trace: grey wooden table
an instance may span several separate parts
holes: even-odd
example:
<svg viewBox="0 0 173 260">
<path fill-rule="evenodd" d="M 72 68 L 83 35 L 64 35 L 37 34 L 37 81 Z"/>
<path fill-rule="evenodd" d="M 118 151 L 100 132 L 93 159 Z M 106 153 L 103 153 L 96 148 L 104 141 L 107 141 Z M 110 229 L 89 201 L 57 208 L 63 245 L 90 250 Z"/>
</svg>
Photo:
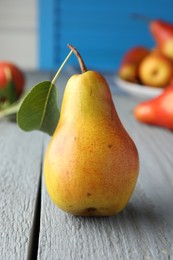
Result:
<svg viewBox="0 0 173 260">
<path fill-rule="evenodd" d="M 116 216 L 104 218 L 87 218 L 75 217 L 59 210 L 51 201 L 46 193 L 42 169 L 45 150 L 50 139 L 47 135 L 40 132 L 34 132 L 26 133 L 19 129 L 15 123 L 7 121 L 0 121 L 0 245 L 0 259 L 4 260 L 19 259 L 38 259 L 78 260 L 141 259 L 173 259 L 173 140 L 173 133 L 163 129 L 140 124 L 133 118 L 132 109 L 141 99 L 122 94 L 117 88 L 113 81 L 113 75 L 105 74 L 111 88 L 115 104 L 120 117 L 125 127 L 137 145 L 140 157 L 140 173 L 135 191 L 126 209 Z M 27 81 L 27 87 L 33 86 L 37 82 L 50 79 L 51 73 L 32 72 L 34 73 L 26 73 Z M 61 74 L 57 82 L 60 104 L 64 87 L 71 72 L 67 71 Z"/>
</svg>

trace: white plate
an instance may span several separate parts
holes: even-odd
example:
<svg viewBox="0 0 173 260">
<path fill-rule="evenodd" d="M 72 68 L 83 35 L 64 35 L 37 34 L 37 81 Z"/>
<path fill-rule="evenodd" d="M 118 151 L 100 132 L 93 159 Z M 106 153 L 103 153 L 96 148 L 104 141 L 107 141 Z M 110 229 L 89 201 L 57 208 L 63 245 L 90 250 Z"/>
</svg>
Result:
<svg viewBox="0 0 173 260">
<path fill-rule="evenodd" d="M 117 75 L 115 78 L 115 83 L 119 88 L 128 93 L 139 97 L 154 97 L 160 95 L 163 91 L 164 90 L 160 88 L 156 88 L 142 85 L 125 81 L 120 78 Z"/>
</svg>

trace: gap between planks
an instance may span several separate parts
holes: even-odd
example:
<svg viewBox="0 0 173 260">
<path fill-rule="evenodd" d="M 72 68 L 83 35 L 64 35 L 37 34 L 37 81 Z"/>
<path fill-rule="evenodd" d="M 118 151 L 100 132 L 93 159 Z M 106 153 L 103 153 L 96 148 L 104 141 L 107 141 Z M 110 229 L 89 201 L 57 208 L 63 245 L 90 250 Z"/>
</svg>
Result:
<svg viewBox="0 0 173 260">
<path fill-rule="evenodd" d="M 41 206 L 41 196 L 42 178 L 43 159 L 44 155 L 44 140 L 43 138 L 42 149 L 41 159 L 40 166 L 40 173 L 38 186 L 37 195 L 34 212 L 33 223 L 30 234 L 28 250 L 28 255 L 27 260 L 36 260 L 37 258 L 38 246 L 39 242 L 40 224 Z"/>
</svg>

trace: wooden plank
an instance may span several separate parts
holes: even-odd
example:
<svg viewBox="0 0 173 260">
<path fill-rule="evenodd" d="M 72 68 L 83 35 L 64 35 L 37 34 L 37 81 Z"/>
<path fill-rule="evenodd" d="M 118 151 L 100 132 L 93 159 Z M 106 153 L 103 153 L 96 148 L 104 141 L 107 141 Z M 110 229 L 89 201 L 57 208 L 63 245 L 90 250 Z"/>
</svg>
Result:
<svg viewBox="0 0 173 260">
<path fill-rule="evenodd" d="M 94 259 L 92 260 L 109 259 L 171 259 L 173 252 L 172 244 L 173 236 L 173 230 L 172 215 L 173 211 L 172 196 L 172 189 L 173 177 L 172 173 L 173 163 L 171 157 L 173 153 L 173 144 L 172 133 L 165 130 L 143 125 L 137 122 L 132 115 L 132 110 L 139 101 L 139 99 L 125 96 L 114 96 L 114 101 L 121 119 L 125 127 L 134 140 L 139 151 L 140 159 L 140 174 L 135 191 L 126 209 L 116 216 L 105 218 L 87 218 L 75 217 L 60 210 L 52 203 L 47 194 L 45 187 L 44 180 L 42 180 L 42 195 L 40 232 L 38 254 L 38 259 L 64 259 L 68 260 L 77 259 Z M 45 147 L 47 146 L 48 138 Z"/>
<path fill-rule="evenodd" d="M 150 1 L 150 6 L 146 5 L 145 2 L 133 1 L 133 5 L 128 0 L 123 0 L 117 4 L 117 2 L 112 0 L 107 5 L 107 1 L 100 1 L 98 6 L 98 3 L 91 0 L 87 1 L 81 1 L 77 0 L 75 2 L 63 1 L 43 0 L 39 2 L 39 8 L 40 12 L 39 19 L 40 28 L 39 33 L 40 43 L 40 66 L 43 68 L 55 68 L 67 54 L 66 44 L 69 42 L 75 45 L 79 50 L 85 61 L 88 68 L 100 70 L 110 70 L 115 71 L 119 66 L 123 56 L 126 51 L 134 46 L 143 45 L 152 48 L 155 44 L 150 34 L 148 26 L 142 22 L 136 21 L 131 17 L 134 12 L 145 15 L 153 19 L 159 18 L 172 21 L 172 1 L 168 0 L 165 7 L 165 1 L 161 0 L 155 9 L 155 1 Z M 76 66 L 75 60 L 70 59 L 70 64 Z"/>
<path fill-rule="evenodd" d="M 29 134 L 22 131 L 13 123 L 4 122 L 0 124 L 0 178 L 0 210 L 1 214 L 0 225 L 0 240 L 1 248 L 0 250 L 2 259 L 26 259 L 28 253 L 29 239 L 32 228 L 36 200 L 40 175 L 42 160 L 42 151 L 43 137 L 37 133 L 31 133 Z"/>
<path fill-rule="evenodd" d="M 42 165 L 43 139 L 44 135 L 38 132 L 27 133 L 19 129 L 15 122 L 10 122 L 6 120 L 0 122 L 0 210 L 1 214 L 0 223 L 0 251 L 1 259 L 27 259 L 28 256 L 31 256 L 35 249 L 32 244 L 32 240 L 35 234 L 34 226 L 37 219 L 36 215 L 38 204 L 37 199 L 39 191 L 40 176 Z M 26 82 L 25 86 L 27 90 L 40 81 L 45 80 L 50 78 L 50 73 L 26 72 Z"/>
<path fill-rule="evenodd" d="M 172 132 L 166 129 L 160 128 L 155 126 L 151 126 L 140 123 L 135 120 L 132 112 L 136 104 L 140 102 L 138 98 L 127 98 L 125 103 L 124 101 L 122 106 L 121 103 L 121 98 L 116 96 L 115 101 L 117 105 L 117 109 L 123 123 L 125 127 L 132 137 L 136 144 L 139 152 L 140 158 L 140 162 L 141 168 L 138 182 L 145 191 L 147 196 L 152 199 L 153 206 L 156 211 L 158 215 L 168 226 L 167 230 L 166 228 L 167 235 L 168 233 L 173 240 L 173 220 L 172 222 L 173 206 L 172 200 L 173 194 L 173 173 L 172 175 L 173 163 L 172 157 L 173 151 L 173 145 Z M 130 123 L 126 118 L 131 118 Z"/>
</svg>

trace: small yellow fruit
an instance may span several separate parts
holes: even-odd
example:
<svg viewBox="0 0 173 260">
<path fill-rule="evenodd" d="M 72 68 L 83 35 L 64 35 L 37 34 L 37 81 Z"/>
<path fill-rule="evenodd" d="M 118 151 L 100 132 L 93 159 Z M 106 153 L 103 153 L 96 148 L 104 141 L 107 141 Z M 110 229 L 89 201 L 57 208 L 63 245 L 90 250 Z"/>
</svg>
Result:
<svg viewBox="0 0 173 260">
<path fill-rule="evenodd" d="M 172 78 L 173 74 L 173 63 L 166 57 L 160 53 L 156 50 L 155 50 L 143 59 L 139 67 L 139 77 L 141 81 L 144 85 L 155 87 L 163 88 L 167 86 Z"/>
</svg>

